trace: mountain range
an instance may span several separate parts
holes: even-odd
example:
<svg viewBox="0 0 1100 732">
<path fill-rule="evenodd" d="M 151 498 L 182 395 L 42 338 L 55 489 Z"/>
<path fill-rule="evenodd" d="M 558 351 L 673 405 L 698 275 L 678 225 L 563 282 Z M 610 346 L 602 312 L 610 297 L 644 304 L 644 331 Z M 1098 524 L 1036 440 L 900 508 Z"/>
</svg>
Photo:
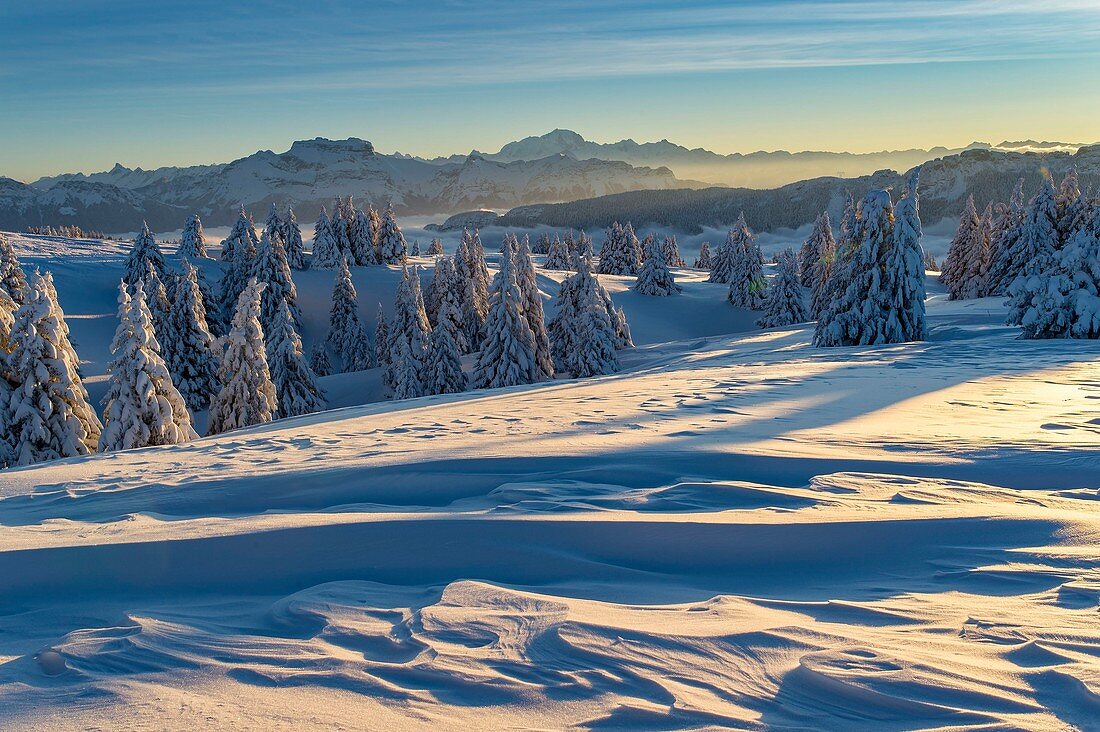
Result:
<svg viewBox="0 0 1100 732">
<path fill-rule="evenodd" d="M 155 230 L 179 229 L 188 213 L 198 212 L 208 226 L 230 224 L 240 204 L 261 216 L 272 203 L 293 205 L 300 219 L 311 220 L 338 195 L 352 194 L 360 203 L 393 204 L 399 214 L 438 214 L 480 207 L 504 209 L 527 203 L 570 200 L 632 190 L 682 187 L 700 184 L 678 179 L 669 169 L 633 166 L 625 162 L 577 158 L 558 153 L 531 160 L 499 161 L 472 154 L 457 161 L 429 162 L 403 156 L 378 153 L 370 142 L 356 138 L 336 141 L 320 138 L 295 142 L 286 153 L 262 151 L 226 164 L 158 168 L 153 170 L 131 169 L 118 164 L 108 171 L 87 175 L 80 173 L 45 177 L 28 184 L 0 177 L 0 228 L 22 229 L 28 226 L 70 224 L 112 232 L 134 231 L 146 219 Z"/>
<path fill-rule="evenodd" d="M 293 205 L 301 221 L 312 221 L 335 196 L 353 194 L 359 203 L 392 204 L 400 215 L 452 214 L 477 209 L 518 209 L 503 220 L 511 222 L 562 220 L 565 215 L 583 217 L 563 225 L 585 226 L 607 217 L 633 218 L 625 214 L 608 214 L 608 206 L 630 206 L 639 212 L 635 219 L 674 220 L 688 228 L 723 220 L 722 206 L 777 208 L 760 226 L 783 225 L 804 214 L 797 205 L 784 208 L 784 200 L 803 200 L 805 191 L 830 190 L 834 207 L 838 189 L 860 190 L 871 180 L 897 181 L 897 173 L 929 160 L 988 161 L 988 165 L 1006 168 L 997 185 L 1014 178 L 1021 166 L 1037 176 L 1037 161 L 1064 159 L 1082 146 L 1070 143 L 1026 141 L 972 144 L 963 149 L 932 148 L 857 154 L 830 152 L 769 152 L 723 155 L 699 148 L 691 149 L 666 141 L 640 144 L 630 139 L 608 144 L 589 141 L 573 131 L 559 130 L 509 143 L 496 152 L 425 159 L 399 153 L 383 154 L 364 139 L 327 140 L 323 138 L 294 142 L 286 152 L 261 151 L 228 163 L 146 170 L 116 165 L 109 170 L 92 174 L 70 173 L 42 178 L 28 184 L 0 176 L 0 229 L 19 230 L 32 226 L 73 224 L 109 232 L 135 231 L 144 219 L 156 230 L 178 230 L 187 215 L 198 212 L 208 226 L 229 225 L 241 204 L 260 217 L 272 203 Z M 706 180 L 733 188 L 706 189 Z M 697 208 L 703 200 L 716 202 L 711 207 Z M 943 198 L 945 212 L 956 200 Z M 492 219 L 492 214 L 478 214 L 478 221 Z M 939 206 L 938 199 L 930 199 L 930 209 Z"/>
</svg>

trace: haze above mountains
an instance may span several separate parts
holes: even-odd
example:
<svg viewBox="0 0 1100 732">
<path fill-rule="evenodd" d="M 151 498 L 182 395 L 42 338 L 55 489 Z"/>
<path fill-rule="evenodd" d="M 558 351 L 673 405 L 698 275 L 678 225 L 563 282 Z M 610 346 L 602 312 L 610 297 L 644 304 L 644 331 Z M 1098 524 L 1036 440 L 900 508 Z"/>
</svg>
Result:
<svg viewBox="0 0 1100 732">
<path fill-rule="evenodd" d="M 359 202 L 392 203 L 399 214 L 443 214 L 478 208 L 508 209 L 519 206 L 574 201 L 630 192 L 726 186 L 768 190 L 798 181 L 821 177 L 855 178 L 886 169 L 902 172 L 931 159 L 948 158 L 973 150 L 1005 152 L 1012 161 L 1029 154 L 1070 156 L 1081 144 L 1032 141 L 972 144 L 958 150 L 941 147 L 867 153 L 781 151 L 723 155 L 699 148 L 691 149 L 664 140 L 645 144 L 626 139 L 615 143 L 594 143 L 571 131 L 559 130 L 509 143 L 496 152 L 425 159 L 399 153 L 380 154 L 369 141 L 356 138 L 334 141 L 321 138 L 295 142 L 284 154 L 266 150 L 226 163 L 146 170 L 116 165 L 110 170 L 91 174 L 73 173 L 45 177 L 28 184 L 0 177 L 0 228 L 18 230 L 30 226 L 71 224 L 111 232 L 133 231 L 144 218 L 157 230 L 177 230 L 186 215 L 197 211 L 212 226 L 229 224 L 241 204 L 260 216 L 272 202 L 293 205 L 301 220 L 310 220 L 337 195 L 353 194 Z"/>
</svg>

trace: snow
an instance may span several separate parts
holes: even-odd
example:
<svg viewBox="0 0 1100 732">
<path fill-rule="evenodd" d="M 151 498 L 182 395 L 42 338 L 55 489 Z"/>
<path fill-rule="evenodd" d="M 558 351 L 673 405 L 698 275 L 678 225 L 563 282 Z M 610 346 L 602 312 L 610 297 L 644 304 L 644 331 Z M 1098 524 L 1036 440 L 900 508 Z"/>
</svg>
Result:
<svg viewBox="0 0 1100 732">
<path fill-rule="evenodd" d="M 877 347 L 813 349 L 811 325 L 761 331 L 698 271 L 675 270 L 682 296 L 652 299 L 629 291 L 634 278 L 599 276 L 629 318 L 638 348 L 619 352 L 623 371 L 609 376 L 370 404 L 379 370 L 320 379 L 337 409 L 173 446 L 70 459 L 0 474 L 0 726 L 6 729 L 162 728 L 561 728 L 1048 729 L 1090 729 L 1100 714 L 1100 513 L 1096 341 L 1018 341 L 999 298 L 949 302 L 943 288 L 929 280 L 928 341 Z M 114 321 L 109 294 L 123 271 L 124 247 L 30 253 L 37 238 L 14 236 L 23 262 L 51 268 L 93 393 Z M 332 271 L 295 272 L 307 348 L 325 333 Z M 374 302 L 392 303 L 399 268 L 353 268 L 364 320 L 373 323 Z M 568 272 L 538 272 L 547 296 Z M 481 232 L 489 252 L 500 238 Z M 202 260 L 210 277 L 221 265 Z"/>
</svg>

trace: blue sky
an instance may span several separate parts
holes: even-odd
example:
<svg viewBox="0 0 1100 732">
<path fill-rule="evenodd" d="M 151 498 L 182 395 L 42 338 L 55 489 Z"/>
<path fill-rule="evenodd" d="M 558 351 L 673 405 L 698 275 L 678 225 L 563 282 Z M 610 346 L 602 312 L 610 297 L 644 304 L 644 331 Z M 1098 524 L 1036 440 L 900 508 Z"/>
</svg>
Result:
<svg viewBox="0 0 1100 732">
<path fill-rule="evenodd" d="M 404 2 L 142 2 L 95 0 L 0 1 L 0 174 L 24 180 L 55 172 L 109 168 L 116 160 L 132 167 L 226 161 L 265 148 L 284 151 L 295 138 L 360 136 L 381 149 L 428 155 L 495 149 L 510 140 L 564 126 L 598 141 L 661 139 L 726 152 L 778 149 L 876 150 L 1026 138 L 1093 142 L 1100 138 L 1100 0 L 845 2 L 669 2 L 588 0 Z"/>
</svg>

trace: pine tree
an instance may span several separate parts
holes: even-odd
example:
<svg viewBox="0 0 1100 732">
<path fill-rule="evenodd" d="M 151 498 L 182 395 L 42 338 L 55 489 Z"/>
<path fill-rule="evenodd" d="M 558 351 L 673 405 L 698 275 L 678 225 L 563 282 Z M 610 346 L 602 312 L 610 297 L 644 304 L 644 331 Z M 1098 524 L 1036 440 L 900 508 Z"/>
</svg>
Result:
<svg viewBox="0 0 1100 732">
<path fill-rule="evenodd" d="M 357 295 L 346 260 L 342 260 L 335 280 L 330 316 L 330 327 L 326 342 L 340 360 L 345 373 L 367 369 L 371 367 L 369 344 L 359 317 Z"/>
<path fill-rule="evenodd" d="M 259 242 L 259 237 L 256 232 L 250 216 L 246 213 L 243 205 L 241 205 L 238 217 L 228 236 L 221 243 L 221 260 L 229 262 L 237 261 L 239 251 L 254 251 Z"/>
<path fill-rule="evenodd" d="M 680 253 L 675 235 L 666 235 L 663 240 L 662 249 L 665 260 L 668 267 L 685 267 L 686 265 Z"/>
<path fill-rule="evenodd" d="M 323 205 L 316 224 L 312 248 L 312 259 L 311 266 L 315 268 L 328 269 L 339 268 L 342 259 L 334 232 L 334 227 Z"/>
<path fill-rule="evenodd" d="M 755 236 L 747 225 L 742 214 L 735 225 L 727 242 L 728 247 L 723 256 L 723 266 L 729 268 L 728 276 L 730 287 L 727 297 L 728 301 L 736 307 L 757 310 L 763 308 L 766 285 L 762 270 L 763 258 L 755 241 Z M 712 270 L 712 278 L 716 270 Z"/>
<path fill-rule="evenodd" d="M 331 230 L 338 256 L 347 259 L 349 263 L 359 264 L 354 254 L 351 239 L 351 228 L 355 220 L 355 215 L 350 203 L 337 197 L 334 204 L 333 213 L 330 223 Z"/>
<path fill-rule="evenodd" d="M 711 257 L 711 248 L 709 242 L 701 242 L 699 254 L 694 263 L 694 269 L 709 270 L 712 266 Z"/>
<path fill-rule="evenodd" d="M 980 218 L 977 212 L 973 195 L 969 195 L 967 199 L 955 234 L 950 243 L 947 256 L 944 261 L 940 276 L 939 281 L 950 289 L 955 281 L 964 277 L 966 264 L 969 257 L 969 251 L 978 239 L 975 233 L 980 224 Z"/>
<path fill-rule="evenodd" d="M 452 299 L 444 299 L 440 309 L 438 326 L 429 335 L 429 345 L 423 370 L 423 392 L 428 395 L 458 393 L 467 390 L 467 380 L 461 366 L 459 340 L 461 334 L 456 325 L 459 314 Z"/>
<path fill-rule="evenodd" d="M 124 281 L 119 288 L 119 322 L 111 347 L 113 358 L 108 365 L 109 385 L 104 398 L 104 426 L 99 442 L 99 450 L 104 452 L 160 445 L 180 444 L 197 438 L 186 403 L 174 384 L 167 366 L 161 357 L 159 345 L 153 330 L 151 315 L 145 303 L 141 283 L 137 285 L 132 302 Z"/>
<path fill-rule="evenodd" d="M 371 228 L 370 218 L 365 211 L 359 210 L 355 215 L 355 220 L 352 228 L 351 243 L 351 248 L 354 261 L 357 265 L 363 266 L 376 264 L 375 255 L 375 246 Z"/>
<path fill-rule="evenodd" d="M 593 243 L 591 236 L 587 235 L 585 231 L 581 230 L 574 242 L 571 231 L 568 244 L 569 242 L 569 250 L 572 260 L 576 260 L 578 257 L 587 259 L 590 261 L 594 258 Z M 575 269 L 575 263 L 570 266 L 570 269 Z"/>
<path fill-rule="evenodd" d="M 424 298 L 425 302 L 425 309 L 429 322 L 433 325 L 437 322 L 441 296 L 453 284 L 453 263 L 449 258 L 437 256 L 432 274 L 432 278 Z"/>
<path fill-rule="evenodd" d="M 947 283 L 947 289 L 952 300 L 972 299 L 983 296 L 988 288 L 988 279 L 991 260 L 992 205 L 989 205 L 975 226 L 966 225 L 968 240 L 958 242 L 954 248 L 949 251 L 948 260 L 954 259 L 950 266 L 944 265 L 951 273 Z"/>
<path fill-rule="evenodd" d="M 663 297 L 678 294 L 682 290 L 676 283 L 667 263 L 664 248 L 654 239 L 649 239 L 647 255 L 633 288 L 640 295 Z"/>
<path fill-rule="evenodd" d="M 419 276 L 415 267 L 410 273 L 409 267 L 403 267 L 403 277 L 397 288 L 393 317 L 389 324 L 390 352 L 391 358 L 398 354 L 407 359 L 411 359 L 410 363 L 419 369 L 427 343 L 427 337 L 431 330 L 424 307 L 419 281 Z M 390 364 L 396 368 L 387 373 L 394 378 L 398 378 L 400 369 L 408 365 L 394 361 Z M 415 385 L 420 383 L 420 375 L 418 370 L 415 381 L 406 385 L 410 393 L 416 390 Z M 398 340 L 403 340 L 408 346 L 408 353 L 402 353 L 398 346 Z M 396 382 L 391 382 L 391 386 L 397 388 Z"/>
<path fill-rule="evenodd" d="M 297 303 L 297 292 L 285 251 L 281 233 L 277 227 L 269 231 L 265 230 L 251 268 L 250 277 L 265 285 L 261 297 L 261 324 L 266 332 L 273 331 L 284 303 L 290 313 L 296 328 L 301 321 L 301 312 Z"/>
<path fill-rule="evenodd" d="M 168 288 L 156 271 L 151 261 L 147 261 L 145 276 L 135 284 L 129 287 L 137 298 L 136 288 L 140 286 L 144 294 L 143 298 L 147 307 L 150 311 L 155 334 L 159 341 L 170 338 L 170 327 L 169 322 L 171 306 L 168 295 Z"/>
<path fill-rule="evenodd" d="M 445 255 L 442 242 L 439 238 L 433 238 L 429 246 L 427 253 L 428 256 L 436 257 Z"/>
<path fill-rule="evenodd" d="M 1074 205 L 1081 197 L 1077 168 L 1072 166 L 1060 183 L 1056 199 L 1057 218 L 1056 222 L 1060 237 L 1062 241 L 1067 240 L 1072 232 L 1074 221 Z"/>
<path fill-rule="evenodd" d="M 637 275 L 641 259 L 640 244 L 631 225 L 621 226 L 619 222 L 615 222 L 607 230 L 605 240 L 600 252 L 598 272 L 602 274 L 625 275 Z"/>
<path fill-rule="evenodd" d="M 999 208 L 991 236 L 991 254 L 992 260 L 986 286 L 987 295 L 1006 295 L 1009 286 L 1019 273 L 1016 255 L 1026 216 L 1023 191 L 1024 179 L 1019 178 L 1008 205 Z"/>
<path fill-rule="evenodd" d="M 555 360 L 560 371 L 568 371 L 576 378 L 613 373 L 620 369 L 616 351 L 621 336 L 612 318 L 613 308 L 609 308 L 601 287 L 591 270 L 589 258 L 577 258 L 577 272 L 563 281 L 559 294 L 558 312 L 550 324 L 550 332 Z M 622 314 L 615 311 L 616 318 Z"/>
<path fill-rule="evenodd" d="M 421 361 L 422 349 L 419 344 L 410 344 L 409 339 L 403 334 L 398 332 L 391 346 L 392 363 L 389 369 L 392 373 L 390 380 L 395 400 L 400 400 L 420 397 L 426 393 L 421 378 L 421 372 L 423 368 Z"/>
<path fill-rule="evenodd" d="M 380 248 L 380 241 L 382 226 L 381 215 L 372 205 L 368 205 L 367 213 L 370 224 L 370 231 L 374 249 L 374 254 L 373 261 L 378 264 L 383 264 Z"/>
<path fill-rule="evenodd" d="M 375 358 L 375 364 L 381 367 L 385 367 L 390 361 L 390 341 L 388 323 L 381 303 L 378 303 L 374 336 Z"/>
<path fill-rule="evenodd" d="M 173 345 L 165 350 L 170 357 L 165 359 L 174 382 L 188 407 L 193 411 L 204 410 L 217 386 L 217 357 L 212 336 L 208 329 L 206 314 L 199 287 L 196 268 L 186 261 L 183 264 L 183 273 L 174 289 L 174 298 L 168 321 L 169 340 Z"/>
<path fill-rule="evenodd" d="M 1070 327 L 1068 333 L 1069 337 L 1081 339 L 1100 339 L 1100 202 L 1092 201 L 1081 221 L 1074 226 L 1072 235 L 1063 248 L 1060 265 L 1071 281 L 1071 286 L 1065 306 L 1069 311 Z"/>
<path fill-rule="evenodd" d="M 271 421 L 277 409 L 277 394 L 270 375 L 262 327 L 259 320 L 261 295 L 264 284 L 249 280 L 240 296 L 230 331 L 226 338 L 226 350 L 219 368 L 219 377 L 222 387 L 212 400 L 210 405 L 208 434 L 216 434 Z"/>
<path fill-rule="evenodd" d="M 739 261 L 744 257 L 749 250 L 746 242 L 752 242 L 754 237 L 746 222 L 743 211 L 737 221 L 730 230 L 725 241 L 711 257 L 710 276 L 707 281 L 712 283 L 733 284 Z"/>
<path fill-rule="evenodd" d="M 90 404 L 76 368 L 76 358 L 68 339 L 63 315 L 53 299 L 45 276 L 35 273 L 23 303 L 15 313 L 11 336 L 12 351 L 7 361 L 14 379 L 9 402 L 8 436 L 13 464 L 27 465 L 48 460 L 89 454 L 96 449 L 102 427 Z"/>
<path fill-rule="evenodd" d="M 231 323 L 237 309 L 240 295 L 246 286 L 251 274 L 253 264 L 257 251 L 250 236 L 245 234 L 232 245 L 232 258 L 222 275 L 220 299 L 222 320 L 226 324 Z"/>
<path fill-rule="evenodd" d="M 147 274 L 147 267 L 151 265 L 158 278 L 163 281 L 166 271 L 163 255 L 147 224 L 143 223 L 143 230 L 135 239 L 127 259 L 124 280 L 132 298 L 134 291 L 134 287 L 140 282 L 145 282 Z"/>
<path fill-rule="evenodd" d="M 532 254 L 539 255 L 546 255 L 549 253 L 550 245 L 550 239 L 548 233 L 542 233 L 538 238 L 532 248 Z"/>
<path fill-rule="evenodd" d="M 206 250 L 204 230 L 199 216 L 195 214 L 187 219 L 183 230 L 180 243 L 177 252 L 181 258 L 194 259 L 207 259 L 208 255 Z"/>
<path fill-rule="evenodd" d="M 320 344 L 316 344 L 310 353 L 309 360 L 309 365 L 312 372 L 318 377 L 330 376 L 333 372 L 332 365 L 328 357 L 327 352 L 324 346 Z"/>
<path fill-rule="evenodd" d="M 264 234 L 270 239 L 277 236 L 281 238 L 284 235 L 285 225 L 280 215 L 276 204 L 272 201 L 265 224 L 265 228 L 261 236 L 261 243 Z M 260 249 L 259 244 L 256 249 Z"/>
<path fill-rule="evenodd" d="M 10 409 L 12 389 L 15 384 L 15 375 L 12 368 L 11 357 L 14 346 L 12 335 L 17 305 L 4 288 L 0 285 L 0 470 L 15 463 L 15 453 L 12 441 L 15 436 L 13 420 L 13 415 Z"/>
<path fill-rule="evenodd" d="M 819 264 L 823 253 L 832 251 L 835 247 L 830 219 L 827 212 L 823 212 L 816 220 L 809 236 L 802 245 L 799 256 L 799 263 L 800 281 L 804 287 L 813 288 L 818 280 L 817 276 L 820 269 Z"/>
<path fill-rule="evenodd" d="M 417 257 L 422 256 L 420 244 L 418 239 L 414 239 L 413 244 L 411 250 L 411 255 Z"/>
<path fill-rule="evenodd" d="M 925 313 L 926 288 L 925 281 L 925 258 L 921 243 L 923 235 L 919 215 L 918 183 L 921 169 L 917 167 L 910 175 L 905 195 L 899 200 L 895 208 L 893 245 L 886 260 L 885 272 L 893 279 L 891 307 L 897 318 L 898 339 L 902 342 L 922 341 L 926 336 Z"/>
<path fill-rule="evenodd" d="M 488 310 L 488 276 L 483 253 L 479 253 L 480 239 L 472 237 L 468 230 L 464 230 L 455 258 L 456 277 L 462 287 L 461 307 L 464 323 L 464 333 L 471 352 L 478 349 L 483 333 Z"/>
<path fill-rule="evenodd" d="M 285 300 L 280 300 L 278 311 L 266 343 L 270 374 L 277 398 L 278 412 L 281 417 L 299 416 L 323 410 L 325 406 L 324 395 L 304 357 L 301 339 L 297 331 L 294 319 Z"/>
<path fill-rule="evenodd" d="M 792 249 L 787 249 L 780 253 L 775 277 L 767 290 L 762 317 L 756 321 L 756 325 L 761 328 L 783 327 L 809 320 L 803 301 L 803 290 L 798 273 L 799 263 Z"/>
<path fill-rule="evenodd" d="M 489 311 L 485 325 L 485 339 L 474 369 L 472 381 L 474 388 L 496 388 L 531 383 L 532 374 L 536 372 L 535 338 L 523 313 L 523 294 L 518 284 L 512 253 L 510 248 L 501 255 L 501 269 L 496 281 L 497 285 L 491 293 Z"/>
<path fill-rule="evenodd" d="M 523 298 L 522 311 L 534 338 L 535 350 L 534 369 L 531 375 L 532 383 L 554 378 L 554 365 L 545 318 L 542 295 L 538 285 L 537 276 L 527 235 L 521 241 L 511 234 L 511 241 L 514 248 L 514 259 L 517 282 Z"/>
<path fill-rule="evenodd" d="M 379 255 L 382 264 L 404 264 L 407 260 L 407 244 L 404 236 L 398 224 L 391 204 L 386 209 L 381 218 L 381 223 L 378 237 Z"/>
<path fill-rule="evenodd" d="M 1019 273 L 1009 287 L 1008 316 L 1006 323 L 1010 325 L 1020 325 L 1025 314 L 1033 307 L 1037 306 L 1033 301 L 1038 298 L 1045 297 L 1048 284 L 1043 272 L 1054 266 L 1056 259 L 1055 255 L 1060 246 L 1060 240 L 1057 228 L 1057 213 L 1056 194 L 1051 180 L 1047 177 L 1028 206 L 1020 236 L 1009 256 L 1012 263 L 1011 270 Z"/>
<path fill-rule="evenodd" d="M 898 310 L 898 277 L 886 269 L 894 246 L 894 213 L 889 194 L 883 190 L 876 190 L 864 197 L 857 208 L 855 230 L 852 236 L 854 246 L 851 255 L 838 263 L 846 270 L 842 279 L 847 286 L 829 305 L 819 319 L 815 334 L 815 346 L 870 345 L 901 342 L 903 338 Z"/>
<path fill-rule="evenodd" d="M 307 267 L 301 230 L 292 208 L 288 206 L 283 221 L 283 236 L 287 259 L 290 267 L 296 270 L 305 270 Z"/>
<path fill-rule="evenodd" d="M 0 288 L 4 289 L 17 306 L 23 303 L 27 290 L 27 284 L 26 279 L 11 243 L 4 235 L 0 233 Z"/>
<path fill-rule="evenodd" d="M 569 250 L 568 243 L 562 240 L 555 234 L 553 240 L 549 243 L 547 255 L 543 267 L 549 270 L 562 270 L 567 271 L 572 269 L 572 256 Z"/>
</svg>

